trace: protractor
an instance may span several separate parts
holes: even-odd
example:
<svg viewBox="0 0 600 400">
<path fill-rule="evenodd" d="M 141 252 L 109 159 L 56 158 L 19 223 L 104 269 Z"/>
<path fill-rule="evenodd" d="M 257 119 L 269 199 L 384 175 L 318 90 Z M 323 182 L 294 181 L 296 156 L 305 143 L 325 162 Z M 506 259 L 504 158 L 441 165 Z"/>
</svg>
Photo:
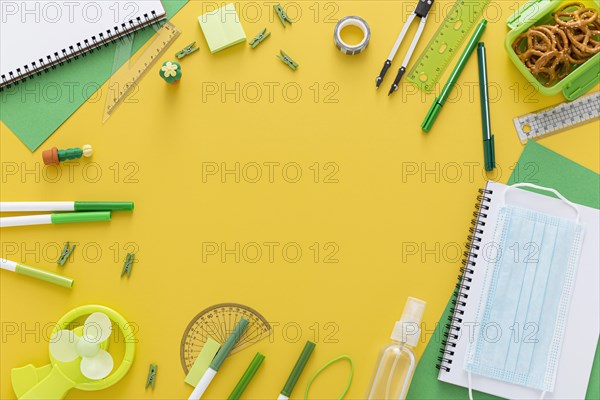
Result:
<svg viewBox="0 0 600 400">
<path fill-rule="evenodd" d="M 181 363 L 186 376 L 208 338 L 223 344 L 243 316 L 248 320 L 249 324 L 244 333 L 230 354 L 233 354 L 250 346 L 269 336 L 272 327 L 259 312 L 245 305 L 234 303 L 220 303 L 207 308 L 194 317 L 187 327 L 183 335 L 180 348 Z"/>
</svg>

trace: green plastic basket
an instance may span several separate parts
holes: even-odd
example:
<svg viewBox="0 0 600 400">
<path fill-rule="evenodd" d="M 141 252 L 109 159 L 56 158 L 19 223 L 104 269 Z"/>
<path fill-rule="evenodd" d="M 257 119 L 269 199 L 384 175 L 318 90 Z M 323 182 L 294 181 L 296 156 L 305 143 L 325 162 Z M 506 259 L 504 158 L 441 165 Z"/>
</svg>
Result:
<svg viewBox="0 0 600 400">
<path fill-rule="evenodd" d="M 550 96 L 562 92 L 565 98 L 569 100 L 574 100 L 587 92 L 600 81 L 600 52 L 574 70 L 567 76 L 550 87 L 546 87 L 538 81 L 519 58 L 512 48 L 513 43 L 519 35 L 527 30 L 532 26 L 550 23 L 554 21 L 552 13 L 563 5 L 573 1 L 553 0 L 531 0 L 509 17 L 507 24 L 510 29 L 505 39 L 505 48 L 510 58 L 517 68 L 540 93 Z M 586 6 L 600 11 L 600 4 L 598 0 L 578 0 Z"/>
</svg>

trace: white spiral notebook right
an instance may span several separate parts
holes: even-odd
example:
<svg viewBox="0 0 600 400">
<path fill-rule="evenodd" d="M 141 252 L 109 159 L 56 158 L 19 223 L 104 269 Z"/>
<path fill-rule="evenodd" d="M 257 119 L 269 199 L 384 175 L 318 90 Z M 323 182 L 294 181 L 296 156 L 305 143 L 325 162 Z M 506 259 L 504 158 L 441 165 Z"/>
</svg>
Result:
<svg viewBox="0 0 600 400">
<path fill-rule="evenodd" d="M 56 1 L 50 0 L 22 1 L 0 0 L 0 88 L 21 82 L 25 79 L 47 71 L 86 54 L 101 46 L 166 18 L 166 14 L 160 0 L 150 0 L 134 1 L 130 0 L 70 1 Z"/>
<path fill-rule="evenodd" d="M 600 331 L 600 259 L 599 254 L 600 232 L 600 214 L 599 210 L 575 204 L 584 228 L 583 239 L 566 321 L 566 327 L 559 359 L 554 390 L 544 394 L 544 399 L 585 399 Z M 439 380 L 468 388 L 468 374 L 465 369 L 468 348 L 473 337 L 471 321 L 476 321 L 478 310 L 487 300 L 486 275 L 494 264 L 485 260 L 483 249 L 495 243 L 495 228 L 507 186 L 499 183 L 489 182 L 481 192 L 479 205 L 473 223 L 472 234 L 469 239 L 470 247 L 467 257 L 464 271 L 458 286 L 456 304 L 441 357 Z M 510 205 L 564 218 L 573 218 L 574 212 L 561 200 L 515 187 L 510 193 Z M 472 373 L 472 389 L 510 399 L 540 399 L 541 391 Z M 508 297 L 516 295 L 510 292 L 501 294 Z M 514 292 L 518 291 L 516 283 Z"/>
</svg>

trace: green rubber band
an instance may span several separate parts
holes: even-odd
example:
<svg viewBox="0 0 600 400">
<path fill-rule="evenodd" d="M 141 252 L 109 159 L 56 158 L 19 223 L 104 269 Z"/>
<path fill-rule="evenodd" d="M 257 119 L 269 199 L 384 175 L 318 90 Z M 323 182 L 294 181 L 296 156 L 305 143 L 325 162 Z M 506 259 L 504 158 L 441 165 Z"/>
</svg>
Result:
<svg viewBox="0 0 600 400">
<path fill-rule="evenodd" d="M 304 396 L 304 400 L 308 399 L 309 390 L 313 382 L 319 374 L 320 374 L 327 368 L 334 363 L 338 361 L 346 359 L 350 365 L 350 374 L 347 385 L 342 393 L 338 399 L 338 400 L 342 400 L 345 396 L 350 388 L 353 379 L 354 369 L 354 365 L 352 360 L 348 355 L 343 355 L 329 361 L 316 372 L 310 379 L 307 384 Z"/>
</svg>

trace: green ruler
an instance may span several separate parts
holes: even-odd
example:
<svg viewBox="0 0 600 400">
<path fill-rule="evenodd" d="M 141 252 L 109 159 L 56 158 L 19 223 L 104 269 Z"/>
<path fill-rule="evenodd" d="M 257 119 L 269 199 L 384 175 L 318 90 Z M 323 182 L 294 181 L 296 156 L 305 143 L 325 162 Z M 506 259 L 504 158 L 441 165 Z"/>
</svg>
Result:
<svg viewBox="0 0 600 400">
<path fill-rule="evenodd" d="M 429 92 L 433 91 L 439 81 L 441 76 L 450 63 L 473 28 L 479 21 L 485 8 L 490 0 L 457 0 L 420 57 L 410 72 L 407 79 L 418 86 L 422 91 Z"/>
</svg>

